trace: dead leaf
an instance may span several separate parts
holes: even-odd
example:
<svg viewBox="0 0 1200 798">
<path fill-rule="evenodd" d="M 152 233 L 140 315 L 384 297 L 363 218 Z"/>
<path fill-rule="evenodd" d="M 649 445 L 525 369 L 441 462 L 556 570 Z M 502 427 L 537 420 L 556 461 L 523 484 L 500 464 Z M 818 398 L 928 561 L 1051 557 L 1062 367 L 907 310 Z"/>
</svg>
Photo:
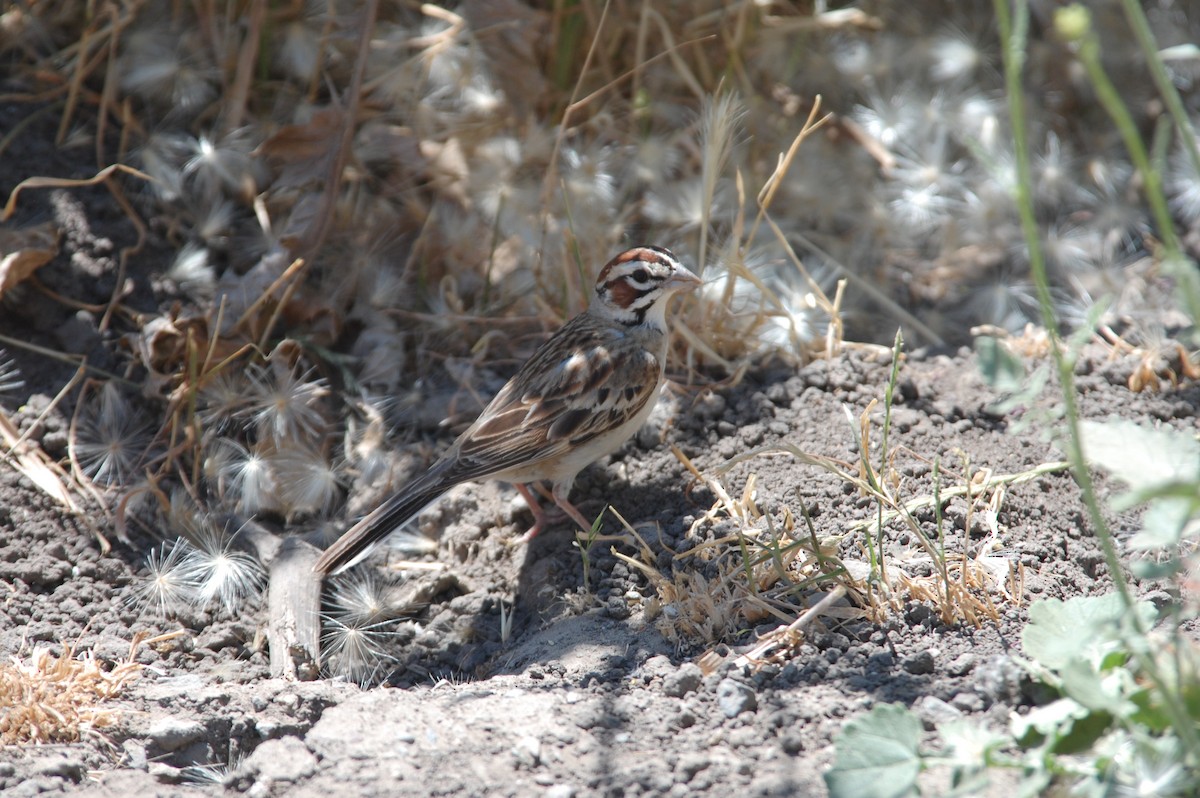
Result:
<svg viewBox="0 0 1200 798">
<path fill-rule="evenodd" d="M 59 230 L 52 221 L 36 226 L 12 230 L 0 230 L 0 299 L 9 290 L 22 282 L 38 269 L 57 255 Z"/>
<path fill-rule="evenodd" d="M 340 144 L 342 127 L 347 123 L 345 109 L 335 107 L 317 111 L 306 124 L 286 125 L 259 146 L 257 151 L 280 168 L 280 175 L 273 183 L 274 188 L 298 188 L 310 186 L 327 178 L 330 160 Z"/>
<path fill-rule="evenodd" d="M 468 0 L 459 10 L 476 36 L 479 45 L 489 60 L 493 77 L 503 91 L 503 96 L 512 104 L 518 118 L 533 113 L 544 100 L 551 86 L 544 69 L 547 56 L 545 44 L 549 39 L 552 16 L 549 12 L 533 8 L 519 0 Z"/>
<path fill-rule="evenodd" d="M 54 499 L 72 513 L 79 513 L 79 507 L 73 498 L 69 486 L 70 478 L 35 442 L 23 440 L 17 428 L 4 412 L 0 409 L 0 441 L 13 466 L 46 494 Z"/>
</svg>

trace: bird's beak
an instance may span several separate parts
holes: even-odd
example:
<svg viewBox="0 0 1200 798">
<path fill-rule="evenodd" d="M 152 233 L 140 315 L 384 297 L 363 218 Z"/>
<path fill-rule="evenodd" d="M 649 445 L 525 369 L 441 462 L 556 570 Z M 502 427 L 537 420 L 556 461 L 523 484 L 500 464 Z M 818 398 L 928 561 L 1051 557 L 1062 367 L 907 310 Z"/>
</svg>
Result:
<svg viewBox="0 0 1200 798">
<path fill-rule="evenodd" d="M 668 290 L 673 292 L 682 291 L 689 291 L 694 289 L 702 284 L 702 280 L 682 265 L 678 265 L 672 275 L 667 281 L 665 285 Z"/>
</svg>

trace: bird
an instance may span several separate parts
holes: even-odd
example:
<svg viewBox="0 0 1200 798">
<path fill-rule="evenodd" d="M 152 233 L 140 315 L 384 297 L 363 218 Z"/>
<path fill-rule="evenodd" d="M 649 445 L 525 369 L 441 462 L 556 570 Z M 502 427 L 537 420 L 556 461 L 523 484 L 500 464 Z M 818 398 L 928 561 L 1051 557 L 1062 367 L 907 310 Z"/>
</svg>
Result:
<svg viewBox="0 0 1200 798">
<path fill-rule="evenodd" d="M 646 422 L 656 403 L 663 381 L 668 344 L 667 307 L 673 295 L 695 289 L 702 282 L 666 248 L 641 244 L 616 255 L 600 270 L 589 306 L 545 341 L 496 395 L 476 420 L 423 475 L 419 476 L 357 522 L 323 552 L 312 568 L 321 577 L 339 573 L 361 561 L 376 544 L 453 486 L 470 481 L 497 479 L 513 483 L 528 503 L 536 521 L 523 539 L 530 540 L 545 526 L 545 513 L 528 486 L 532 483 L 585 531 L 593 526 L 567 498 L 577 474 L 589 464 L 617 449 Z M 541 482 L 553 485 L 548 495 Z"/>
</svg>

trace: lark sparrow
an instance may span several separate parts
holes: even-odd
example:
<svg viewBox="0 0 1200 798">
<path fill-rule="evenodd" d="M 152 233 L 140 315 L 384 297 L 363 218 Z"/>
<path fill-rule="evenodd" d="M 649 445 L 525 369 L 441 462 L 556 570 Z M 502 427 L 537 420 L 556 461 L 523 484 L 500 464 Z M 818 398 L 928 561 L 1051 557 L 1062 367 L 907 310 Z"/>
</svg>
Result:
<svg viewBox="0 0 1200 798">
<path fill-rule="evenodd" d="M 450 488 L 465 481 L 494 478 L 514 483 L 529 503 L 536 522 L 525 538 L 530 539 L 543 527 L 544 513 L 525 484 L 545 480 L 554 485 L 549 497 L 586 531 L 592 525 L 567 499 L 578 471 L 616 449 L 643 425 L 653 409 L 662 383 L 668 342 L 665 315 L 671 295 L 694 288 L 702 282 L 666 249 L 641 245 L 616 256 L 600 271 L 591 305 L 545 342 L 493 399 L 477 419 L 424 475 L 420 476 L 358 522 L 324 552 L 313 568 L 320 576 L 341 571 L 358 562 L 377 543 Z"/>
</svg>

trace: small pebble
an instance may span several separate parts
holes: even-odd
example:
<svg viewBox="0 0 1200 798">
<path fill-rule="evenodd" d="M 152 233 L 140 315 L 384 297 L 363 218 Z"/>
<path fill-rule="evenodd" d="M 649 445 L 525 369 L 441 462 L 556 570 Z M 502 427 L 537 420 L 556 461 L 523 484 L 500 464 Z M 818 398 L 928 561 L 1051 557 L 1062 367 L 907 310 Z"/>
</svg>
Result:
<svg viewBox="0 0 1200 798">
<path fill-rule="evenodd" d="M 757 709 L 757 701 L 756 696 L 752 688 L 741 682 L 727 677 L 720 682 L 717 687 L 717 699 L 718 707 L 726 717 L 732 718 L 746 711 L 753 711 Z"/>
<path fill-rule="evenodd" d="M 932 652 L 928 650 L 925 650 L 905 658 L 901 664 L 903 669 L 909 673 L 918 675 L 934 673 L 935 668 L 935 659 Z"/>
<path fill-rule="evenodd" d="M 202 738 L 207 734 L 203 724 L 193 720 L 187 720 L 171 717 L 165 717 L 155 722 L 147 732 L 148 741 L 162 751 L 173 751 L 178 750 Z"/>
<path fill-rule="evenodd" d="M 703 674 L 700 668 L 692 663 L 687 663 L 665 676 L 663 683 L 663 689 L 665 694 L 672 697 L 681 697 L 698 689 L 702 681 Z"/>
</svg>

